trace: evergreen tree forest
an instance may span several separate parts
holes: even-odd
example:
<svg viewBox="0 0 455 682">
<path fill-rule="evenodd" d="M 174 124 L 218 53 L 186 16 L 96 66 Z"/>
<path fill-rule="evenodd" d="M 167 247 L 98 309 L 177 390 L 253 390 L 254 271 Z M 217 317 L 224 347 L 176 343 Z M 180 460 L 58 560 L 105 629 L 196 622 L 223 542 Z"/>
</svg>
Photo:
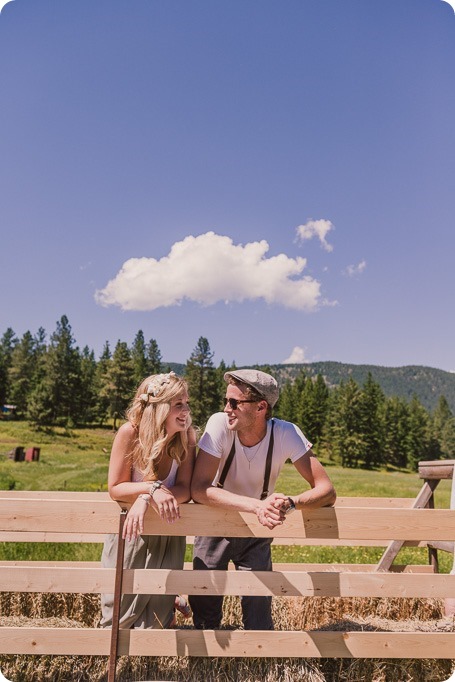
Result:
<svg viewBox="0 0 455 682">
<path fill-rule="evenodd" d="M 163 362 L 156 339 L 146 339 L 142 330 L 138 331 L 131 345 L 119 339 L 112 349 L 107 341 L 98 359 L 86 345 L 82 350 L 77 346 L 68 318 L 62 315 L 49 339 L 41 327 L 35 335 L 28 331 L 19 339 L 10 327 L 0 337 L 0 405 L 14 405 L 14 418 L 29 421 L 35 428 L 93 426 L 117 427 L 122 419 L 136 388 L 143 378 L 156 373 L 169 371 L 171 367 Z M 455 417 L 446 399 L 442 394 L 434 410 L 426 409 L 415 394 L 410 400 L 397 396 L 386 396 L 370 372 L 362 385 L 351 378 L 329 388 L 322 374 L 308 375 L 303 367 L 297 376 L 282 383 L 279 401 L 274 411 L 275 416 L 296 423 L 313 444 L 313 448 L 318 455 L 344 467 L 415 469 L 420 460 L 455 458 Z M 223 375 L 233 364 L 228 366 L 222 361 L 216 367 L 208 339 L 200 336 L 182 372 L 188 383 L 193 423 L 201 430 L 211 414 L 221 409 L 226 386 Z M 274 372 L 267 367 L 261 366 L 261 370 Z"/>
</svg>

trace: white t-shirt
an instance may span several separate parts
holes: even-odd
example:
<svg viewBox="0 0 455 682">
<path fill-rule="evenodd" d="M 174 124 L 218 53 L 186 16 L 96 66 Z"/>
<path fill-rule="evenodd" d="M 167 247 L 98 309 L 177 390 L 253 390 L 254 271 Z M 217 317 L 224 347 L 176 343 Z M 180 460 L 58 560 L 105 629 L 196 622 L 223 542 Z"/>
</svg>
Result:
<svg viewBox="0 0 455 682">
<path fill-rule="evenodd" d="M 235 437 L 235 455 L 224 483 L 224 489 L 237 494 L 259 499 L 263 489 L 266 461 L 271 429 L 271 420 L 267 420 L 267 433 L 260 443 L 252 447 L 246 447 L 241 444 L 236 433 L 232 432 L 228 427 L 227 414 L 219 412 L 211 416 L 207 423 L 206 429 L 198 444 L 199 448 L 220 459 L 218 470 L 212 485 L 216 485 L 232 446 Z M 285 462 L 289 458 L 293 463 L 308 452 L 312 445 L 295 424 L 279 419 L 274 419 L 274 445 L 269 484 L 269 495 L 274 491 L 277 478 Z"/>
</svg>

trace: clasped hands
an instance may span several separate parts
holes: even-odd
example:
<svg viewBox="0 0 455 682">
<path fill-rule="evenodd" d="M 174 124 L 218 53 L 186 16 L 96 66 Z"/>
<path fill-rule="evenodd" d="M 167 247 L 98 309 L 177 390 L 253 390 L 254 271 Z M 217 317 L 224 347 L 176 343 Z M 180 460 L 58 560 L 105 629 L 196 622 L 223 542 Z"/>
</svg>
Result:
<svg viewBox="0 0 455 682">
<path fill-rule="evenodd" d="M 256 514 L 260 523 L 270 529 L 272 529 L 279 525 L 282 525 L 286 518 L 286 512 L 289 507 L 289 497 L 281 493 L 273 493 L 264 500 L 261 500 L 256 507 Z"/>
</svg>

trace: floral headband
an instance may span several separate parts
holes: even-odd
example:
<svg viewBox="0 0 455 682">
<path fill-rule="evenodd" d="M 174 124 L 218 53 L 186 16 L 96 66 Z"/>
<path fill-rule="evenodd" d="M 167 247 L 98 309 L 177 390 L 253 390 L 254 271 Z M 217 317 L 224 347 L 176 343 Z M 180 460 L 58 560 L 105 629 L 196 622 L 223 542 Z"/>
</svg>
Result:
<svg viewBox="0 0 455 682">
<path fill-rule="evenodd" d="M 176 374 L 172 371 L 168 373 L 156 375 L 150 383 L 146 386 L 146 392 L 140 395 L 139 398 L 143 404 L 147 404 L 150 396 L 156 397 L 160 394 L 163 389 L 167 384 L 171 383 L 171 378 L 176 377 Z"/>
</svg>

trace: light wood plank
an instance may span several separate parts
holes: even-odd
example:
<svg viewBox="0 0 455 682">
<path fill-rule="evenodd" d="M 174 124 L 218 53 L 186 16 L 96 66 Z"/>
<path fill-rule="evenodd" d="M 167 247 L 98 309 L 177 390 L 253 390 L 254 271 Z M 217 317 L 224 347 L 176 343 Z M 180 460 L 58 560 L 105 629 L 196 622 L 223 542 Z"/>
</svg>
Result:
<svg viewBox="0 0 455 682">
<path fill-rule="evenodd" d="M 433 480 L 452 479 L 453 475 L 455 460 L 440 460 L 436 461 L 423 461 L 419 462 L 418 469 L 419 477 L 428 480 Z"/>
<path fill-rule="evenodd" d="M 455 576 L 438 574 L 384 573 L 368 573 L 327 571 L 321 572 L 288 571 L 226 571 L 177 571 L 136 569 L 124 571 L 123 590 L 126 593 L 174 594 L 178 593 L 206 595 L 211 594 L 225 595 L 288 596 L 365 597 L 403 597 L 442 598 L 449 595 L 455 595 Z"/>
<path fill-rule="evenodd" d="M 403 597 L 442 598 L 455 595 L 455 575 L 406 573 L 386 573 L 337 571 L 334 567 L 332 571 L 275 570 L 270 572 L 262 571 L 209 571 L 125 569 L 123 575 L 123 594 L 176 594 L 223 595 L 292 596 L 365 597 Z M 2 591 L 13 592 L 78 593 L 113 593 L 115 569 L 41 566 L 12 567 L 0 566 L 0 583 Z"/>
<path fill-rule="evenodd" d="M 414 500 L 414 498 L 373 497 L 349 497 L 337 497 L 334 508 L 339 507 L 382 508 L 412 508 Z"/>
<path fill-rule="evenodd" d="M 34 491 L 0 490 L 0 498 L 11 499 L 56 499 L 66 501 L 75 499 L 84 500 L 105 501 L 110 499 L 108 492 L 64 491 Z M 403 508 L 411 508 L 415 498 L 374 497 L 361 497 L 339 496 L 335 503 L 335 507 L 342 506 L 346 507 Z"/>
<path fill-rule="evenodd" d="M 425 537 L 435 541 L 453 541 L 455 537 L 455 510 L 427 509 L 366 509 L 360 514 L 357 508 L 326 508 L 309 511 L 298 511 L 288 517 L 283 525 L 272 531 L 261 525 L 254 514 L 210 508 L 210 514 L 203 505 L 185 504 L 181 506 L 182 519 L 173 524 L 167 524 L 159 519 L 151 509 L 146 516 L 144 534 L 188 535 L 212 535 L 214 527 L 223 535 L 235 537 L 274 537 L 281 538 L 298 537 L 312 539 L 385 540 L 420 540 Z M 88 501 L 30 500 L 26 501 L 0 499 L 0 530 L 13 531 L 37 531 L 78 533 L 89 527 L 92 533 L 116 532 L 118 525 L 118 505 L 111 501 Z"/>
<path fill-rule="evenodd" d="M 97 534 L 30 532 L 23 531 L 5 532 L 0 532 L 0 542 L 16 542 L 35 543 L 39 542 L 54 543 L 76 543 L 103 544 L 106 533 Z M 386 540 L 353 540 L 306 538 L 274 538 L 272 545 L 277 546 L 299 546 L 312 547 L 316 546 L 343 547 L 361 546 L 366 547 L 387 547 L 388 543 Z M 417 541 L 404 541 L 403 546 L 410 547 L 426 547 L 430 545 L 448 552 L 453 552 L 453 543 L 444 542 Z M 186 542 L 189 546 L 194 544 L 194 536 L 186 536 Z"/>
<path fill-rule="evenodd" d="M 0 654 L 71 655 L 109 655 L 110 630 L 91 628 L 58 628 L 0 627 Z"/>
<path fill-rule="evenodd" d="M 103 501 L 111 499 L 107 491 L 50 491 L 36 490 L 38 491 L 28 490 L 21 491 L 15 490 L 0 490 L 0 498 L 11 499 L 55 499 L 67 501 L 70 500 L 84 500 Z"/>
<path fill-rule="evenodd" d="M 239 631 L 153 630 L 120 630 L 119 655 L 231 657 L 253 657 L 268 658 L 273 657 L 378 658 L 399 659 L 452 658 L 455 650 L 455 633 L 402 632 L 284 631 Z M 87 628 L 80 629 L 32 628 L 0 628 L 0 654 L 102 655 L 108 656 L 110 631 Z"/>
<path fill-rule="evenodd" d="M 282 563 L 274 562 L 273 567 L 274 571 L 291 571 L 295 570 L 306 571 L 317 571 L 315 572 L 327 571 L 374 572 L 376 564 L 313 563 Z M 0 566 L 11 569 L 29 567 L 54 568 L 88 568 L 92 571 L 102 567 L 100 561 L 19 561 L 15 560 L 7 561 L 0 561 Z M 391 567 L 391 571 L 399 573 L 403 572 L 412 573 L 434 573 L 432 566 L 427 564 L 423 565 L 399 565 L 397 564 Z M 192 562 L 185 562 L 184 566 L 184 570 L 192 570 Z M 234 564 L 230 563 L 227 570 L 235 570 Z"/>
<path fill-rule="evenodd" d="M 11 532 L 0 532 L 0 542 L 17 542 L 38 543 L 42 542 L 51 543 L 76 543 L 103 544 L 106 533 L 93 534 L 77 533 L 60 533 L 38 532 L 15 531 Z"/>
<path fill-rule="evenodd" d="M 51 543 L 76 543 L 103 544 L 106 533 L 97 534 L 32 532 L 22 531 L 0 532 L 0 542 Z M 272 545 L 277 546 L 300 546 L 311 547 L 315 546 L 348 547 L 356 546 L 371 547 L 387 547 L 389 543 L 385 540 L 355 540 L 333 539 L 303 538 L 274 538 Z M 454 543 L 442 542 L 418 541 L 404 541 L 403 546 L 410 547 L 425 547 L 429 545 L 447 552 L 453 552 Z M 186 542 L 189 546 L 194 544 L 194 536 L 186 536 Z"/>
<path fill-rule="evenodd" d="M 19 567 L 12 571 L 9 567 L 0 566 L 0 581 L 1 591 L 12 592 L 72 593 L 113 593 L 115 569 L 93 568 L 44 567 L 37 566 Z"/>
</svg>

